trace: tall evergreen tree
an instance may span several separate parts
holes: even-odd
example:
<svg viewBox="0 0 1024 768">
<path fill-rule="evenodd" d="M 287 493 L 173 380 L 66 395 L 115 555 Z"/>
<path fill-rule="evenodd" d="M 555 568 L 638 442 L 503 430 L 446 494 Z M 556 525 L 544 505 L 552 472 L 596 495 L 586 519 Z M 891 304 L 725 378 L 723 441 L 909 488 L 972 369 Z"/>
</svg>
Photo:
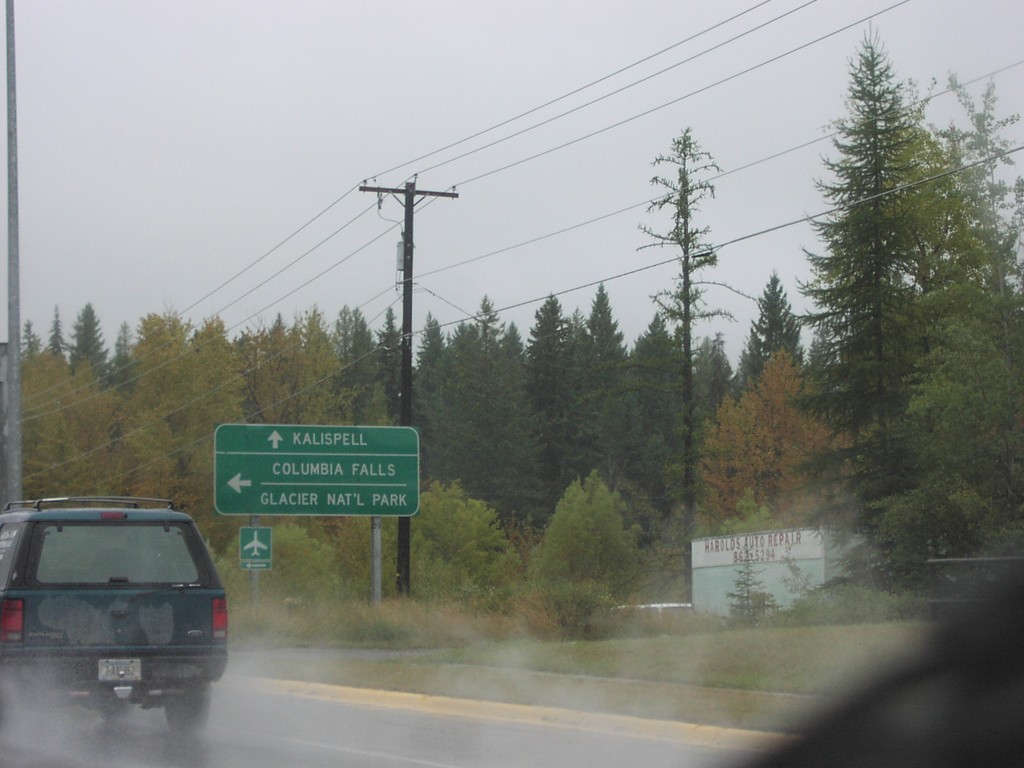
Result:
<svg viewBox="0 0 1024 768">
<path fill-rule="evenodd" d="M 55 356 L 64 359 L 67 346 L 63 334 L 63 327 L 59 313 L 59 308 L 55 307 L 47 345 L 47 349 Z"/>
<path fill-rule="evenodd" d="M 461 323 L 454 331 L 445 352 L 448 362 L 444 367 L 445 379 L 441 387 L 443 398 L 438 410 L 435 424 L 437 439 L 431 450 L 433 478 L 446 483 L 459 481 L 469 494 L 490 503 L 504 520 L 523 520 L 536 514 L 536 454 L 531 431 L 532 415 L 526 393 L 524 355 L 517 331 L 500 323 L 490 301 L 485 296 L 474 322 Z"/>
<path fill-rule="evenodd" d="M 134 344 L 131 329 L 127 322 L 122 322 L 115 342 L 114 353 L 109 365 L 109 379 L 110 385 L 122 390 L 129 388 L 129 383 L 134 379 L 132 350 Z"/>
<path fill-rule="evenodd" d="M 33 323 L 29 319 L 24 324 L 22 336 L 22 355 L 26 357 L 31 357 L 42 351 L 42 342 L 38 335 L 35 333 Z"/>
<path fill-rule="evenodd" d="M 611 488 L 616 489 L 634 455 L 643 448 L 638 443 L 639 437 L 631 428 L 635 421 L 634 402 L 625 383 L 627 351 L 622 333 L 614 317 L 607 292 L 602 283 L 597 289 L 587 321 L 589 341 L 585 373 L 585 389 L 579 394 L 589 402 L 592 419 L 590 432 L 592 441 L 584 457 L 587 475 L 592 469 L 597 469 Z"/>
<path fill-rule="evenodd" d="M 661 196 L 650 206 L 649 211 L 669 210 L 672 224 L 667 232 L 658 232 L 647 226 L 641 226 L 641 230 L 654 240 L 652 245 L 678 249 L 680 272 L 673 289 L 658 294 L 655 299 L 665 318 L 675 326 L 682 349 L 681 427 L 682 431 L 681 452 L 677 462 L 679 468 L 676 488 L 681 506 L 682 530 L 688 534 L 694 528 L 697 494 L 697 470 L 699 461 L 696 402 L 693 379 L 695 327 L 696 323 L 718 313 L 705 309 L 695 276 L 701 270 L 713 267 L 717 262 L 717 254 L 705 241 L 709 228 L 697 226 L 697 217 L 702 201 L 714 195 L 714 187 L 705 177 L 718 169 L 710 154 L 702 150 L 688 127 L 680 136 L 673 140 L 671 153 L 656 157 L 654 166 L 668 166 L 673 174 L 652 177 L 652 184 L 662 190 Z"/>
<path fill-rule="evenodd" d="M 572 479 L 571 458 L 576 437 L 572 410 L 575 397 L 572 364 L 569 358 L 569 326 L 557 297 L 549 296 L 535 314 L 526 353 L 526 388 L 534 416 L 532 433 L 538 449 L 539 464 L 538 469 L 541 491 L 551 510 Z"/>
<path fill-rule="evenodd" d="M 433 446 L 437 440 L 435 421 L 441 397 L 441 386 L 444 380 L 443 368 L 445 361 L 446 339 L 438 321 L 428 312 L 417 352 L 416 367 L 414 374 L 414 393 L 413 404 L 414 424 L 420 433 L 421 471 L 427 478 L 432 476 L 432 458 Z"/>
<path fill-rule="evenodd" d="M 803 351 L 800 340 L 801 326 L 799 319 L 794 315 L 777 273 L 773 271 L 771 278 L 758 301 L 759 315 L 752 323 L 749 336 L 739 361 L 739 371 L 740 387 L 746 387 L 756 381 L 771 355 L 778 351 L 785 351 L 798 366 L 803 362 Z"/>
<path fill-rule="evenodd" d="M 396 316 L 392 308 L 388 307 L 385 316 L 384 327 L 377 332 L 380 358 L 379 373 L 389 416 L 393 424 L 398 424 L 401 417 L 402 359 L 402 333 L 397 323 Z"/>
<path fill-rule="evenodd" d="M 733 393 L 734 378 L 731 364 L 725 350 L 725 343 L 723 335 L 719 333 L 713 338 L 703 338 L 698 348 L 694 363 L 694 383 L 698 428 L 714 417 L 725 398 Z"/>
<path fill-rule="evenodd" d="M 812 405 L 833 429 L 848 436 L 847 450 L 837 456 L 851 468 L 861 523 L 872 529 L 872 504 L 907 487 L 912 480 L 900 421 L 909 400 L 909 378 L 917 354 L 920 336 L 907 320 L 913 316 L 918 268 L 913 240 L 913 191 L 905 187 L 915 174 L 915 154 L 924 138 L 918 109 L 914 108 L 906 86 L 898 82 L 879 39 L 866 36 L 851 66 L 851 82 L 847 100 L 848 116 L 838 122 L 834 144 L 840 158 L 825 162 L 834 179 L 818 186 L 837 211 L 815 225 L 827 251 L 822 254 L 808 254 L 813 277 L 803 290 L 816 306 L 809 318 L 821 347 L 815 351 L 825 363 L 813 369 L 817 385 Z"/>
<path fill-rule="evenodd" d="M 344 306 L 335 321 L 333 335 L 336 355 L 340 366 L 336 389 L 345 391 L 351 399 L 351 417 L 354 423 L 371 425 L 390 422 L 385 410 L 383 389 L 379 373 L 379 356 L 374 352 L 377 347 L 373 334 L 360 310 Z"/>
<path fill-rule="evenodd" d="M 644 492 L 650 504 L 666 518 L 672 507 L 666 485 L 666 471 L 670 457 L 678 452 L 678 421 L 681 377 L 678 348 L 667 328 L 661 313 L 657 313 L 644 333 L 636 340 L 630 360 L 631 379 L 638 405 L 637 430 L 644 437 L 644 449 L 629 472 L 634 484 Z"/>
<path fill-rule="evenodd" d="M 1024 323 L 1024 298 L 1018 262 L 1022 197 L 1003 178 L 1010 159 L 1000 154 L 1011 147 L 1001 133 L 1017 122 L 1016 116 L 998 117 L 995 92 L 990 82 L 977 102 L 953 79 L 952 84 L 967 115 L 967 129 L 952 126 L 941 132 L 949 168 L 975 164 L 942 184 L 943 217 L 933 216 L 933 227 L 947 233 L 942 258 L 933 269 L 935 288 L 921 301 L 930 332 L 927 350 L 915 373 L 908 415 L 910 442 L 916 470 L 916 485 L 880 503 L 879 538 L 898 578 L 907 584 L 921 583 L 926 576 L 922 563 L 933 557 L 958 557 L 991 554 L 1016 554 L 1024 541 L 1024 463 Z"/>
<path fill-rule="evenodd" d="M 77 317 L 72 330 L 72 342 L 68 350 L 68 357 L 71 370 L 73 375 L 83 362 L 89 364 L 96 379 L 102 381 L 107 372 L 107 352 L 97 316 L 91 303 L 87 303 Z"/>
</svg>

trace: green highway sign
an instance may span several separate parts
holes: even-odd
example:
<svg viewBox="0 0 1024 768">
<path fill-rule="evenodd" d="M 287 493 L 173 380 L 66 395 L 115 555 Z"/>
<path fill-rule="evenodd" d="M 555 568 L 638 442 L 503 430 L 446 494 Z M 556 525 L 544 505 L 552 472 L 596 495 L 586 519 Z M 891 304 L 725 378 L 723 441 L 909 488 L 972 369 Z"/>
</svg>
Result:
<svg viewBox="0 0 1024 768">
<path fill-rule="evenodd" d="M 413 516 L 419 509 L 419 436 L 412 427 L 326 426 L 224 424 L 217 428 L 215 434 L 215 508 L 219 514 L 272 515 L 312 515 Z"/>
<path fill-rule="evenodd" d="M 239 555 L 241 568 L 247 570 L 270 570 L 272 565 L 272 528 L 264 526 L 242 526 L 239 532 Z"/>
</svg>

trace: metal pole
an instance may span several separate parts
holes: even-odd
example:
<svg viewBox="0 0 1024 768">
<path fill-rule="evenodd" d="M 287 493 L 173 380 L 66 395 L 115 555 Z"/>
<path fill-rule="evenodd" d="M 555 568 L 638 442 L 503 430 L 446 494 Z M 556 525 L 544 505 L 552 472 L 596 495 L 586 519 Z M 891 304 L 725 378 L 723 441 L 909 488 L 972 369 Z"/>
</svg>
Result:
<svg viewBox="0 0 1024 768">
<path fill-rule="evenodd" d="M 6 481 L 7 501 L 22 499 L 21 383 L 20 348 L 20 301 L 17 137 L 15 48 L 14 25 L 14 0 L 6 0 L 7 93 L 8 139 L 8 310 L 7 375 L 6 450 Z"/>
<path fill-rule="evenodd" d="M 0 509 L 5 509 L 8 498 L 7 494 L 6 479 L 7 450 L 6 445 L 6 422 L 8 390 L 7 381 L 7 372 L 8 360 L 6 343 L 0 343 L 0 408 L 4 412 L 0 418 L 0 478 L 4 478 L 0 482 Z"/>
<path fill-rule="evenodd" d="M 249 571 L 250 580 L 251 602 L 253 609 L 259 610 L 260 596 L 259 569 L 254 568 Z M 260 526 L 260 517 L 257 515 L 250 515 L 250 524 L 253 528 Z"/>
<path fill-rule="evenodd" d="M 374 515 L 371 520 L 372 576 L 372 605 L 380 605 L 382 598 L 382 518 Z"/>
</svg>

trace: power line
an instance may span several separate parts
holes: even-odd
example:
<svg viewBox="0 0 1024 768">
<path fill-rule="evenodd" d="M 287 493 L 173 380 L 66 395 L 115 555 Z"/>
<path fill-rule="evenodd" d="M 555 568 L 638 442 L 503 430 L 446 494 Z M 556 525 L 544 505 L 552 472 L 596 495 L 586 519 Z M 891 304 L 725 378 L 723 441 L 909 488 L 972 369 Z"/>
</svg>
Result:
<svg viewBox="0 0 1024 768">
<path fill-rule="evenodd" d="M 266 279 L 215 312 L 205 319 L 217 317 L 220 313 L 233 306 L 279 276 L 284 272 L 324 245 L 346 229 L 371 210 L 372 206 L 365 209 L 341 226 Z M 321 217 L 335 205 L 346 197 L 352 189 L 314 217 L 301 227 L 236 275 L 236 277 L 249 269 L 277 250 L 315 221 Z M 174 314 L 180 316 L 189 309 L 193 308 L 228 284 L 229 280 L 207 294 L 204 298 L 194 302 L 185 309 Z M 131 363 L 106 373 L 104 378 L 111 379 L 131 365 L 135 365 L 140 361 L 132 361 Z M 43 407 L 54 400 L 59 400 L 60 396 L 40 404 L 36 404 L 26 410 L 30 412 L 38 408 Z M 59 384 L 55 384 L 51 387 L 40 392 L 37 396 L 56 390 Z M 150 354 L 154 354 L 165 348 L 166 344 L 153 350 Z M 343 263 L 346 259 L 338 263 Z M 305 283 L 302 287 L 309 284 Z"/>
<path fill-rule="evenodd" d="M 625 124 L 671 105 L 691 96 L 711 89 L 765 65 L 837 34 L 868 19 L 873 18 L 910 1 L 911 0 L 902 0 L 902 2 L 897 3 L 838 30 L 797 48 L 791 50 L 786 53 L 768 60 L 748 69 L 679 98 L 660 106 L 607 127 L 545 151 L 520 160 L 508 165 L 487 172 L 462 183 L 463 184 L 478 180 L 511 168 L 554 152 L 580 142 Z M 308 249 L 298 257 L 277 272 L 273 275 L 252 288 L 213 314 L 215 316 L 234 305 L 257 290 L 265 285 L 291 267 L 319 248 L 372 209 L 367 208 L 344 225 L 312 247 Z M 310 219 L 299 228 L 273 248 L 268 251 L 236 275 L 236 277 L 244 273 L 288 242 L 314 222 L 320 218 L 348 196 L 353 191 L 359 186 L 350 189 L 315 216 Z M 726 41 L 706 50 L 695 56 L 667 68 L 656 74 L 657 75 L 669 70 L 711 51 L 733 42 L 745 36 L 774 22 L 806 7 L 817 0 L 811 0 L 802 5 L 753 28 L 733 37 Z M 767 3 L 763 2 L 748 9 L 685 39 L 676 44 L 657 53 L 642 59 L 629 67 L 624 68 L 622 71 L 642 62 L 650 59 L 664 52 L 702 35 L 724 24 L 734 20 Z M 283 300 L 309 284 L 330 270 L 328 269 L 318 275 L 287 294 L 272 302 L 270 306 Z M 232 281 L 229 280 L 218 287 L 201 299 L 188 306 L 190 310 L 204 300 L 218 291 Z M 578 89 L 570 93 L 576 93 L 617 74 L 616 72 Z M 115 371 L 108 374 L 112 376 L 116 375 L 119 371 Z M 612 93 L 618 93 L 626 88 L 621 88 Z M 519 118 L 513 118 L 505 122 L 506 124 L 511 121 Z M 454 185 L 449 189 L 453 189 L 458 185 Z M 527 114 L 537 110 L 532 110 L 523 115 Z M 557 101 L 565 97 L 560 97 Z M 552 122 L 550 120 L 544 122 Z"/>
<path fill-rule="evenodd" d="M 558 229 L 544 234 L 535 236 L 498 249 L 428 271 L 422 273 L 420 277 L 428 277 L 448 271 L 547 240 L 650 205 L 657 199 L 648 198 L 644 200 Z M 730 169 L 718 173 L 708 178 L 708 182 L 713 182 L 774 160 L 834 138 L 838 135 L 838 130 L 801 143 Z M 1024 64 L 1022 59 L 987 73 L 961 82 L 965 87 L 994 77 Z M 947 88 L 915 101 L 910 107 L 921 105 L 954 92 L 951 88 Z"/>
<path fill-rule="evenodd" d="M 503 253 L 551 238 L 555 237 L 559 234 L 591 224 L 610 217 L 630 211 L 640 206 L 649 204 L 650 200 L 644 202 L 592 218 L 580 223 L 571 225 L 538 237 L 482 255 L 464 261 L 427 272 L 422 276 L 426 276 L 467 264 L 476 261 Z M 229 308 L 279 276 L 288 269 L 319 248 L 321 248 L 363 215 L 372 210 L 373 206 L 371 206 L 362 211 L 340 227 L 332 232 L 329 236 L 308 249 L 295 259 L 277 271 L 267 279 L 223 307 L 219 311 Z M 356 254 L 381 238 L 389 230 L 384 230 L 378 237 L 349 254 L 343 259 L 335 263 L 326 269 L 318 273 L 288 293 L 275 299 L 260 310 L 250 315 L 238 324 L 231 326 L 230 330 L 250 321 L 254 317 L 278 303 L 289 297 L 318 280 Z M 864 19 L 859 21 L 810 42 L 767 60 L 754 67 L 748 69 L 741 72 L 700 89 L 702 91 L 714 87 L 760 67 L 767 63 L 794 52 L 800 50 L 846 30 L 855 25 L 862 23 Z M 781 152 L 725 172 L 721 173 L 717 178 L 736 173 L 738 172 L 791 153 L 817 142 L 828 138 L 827 135 L 811 141 L 805 142 Z M 296 234 L 317 219 L 322 216 L 343 200 L 351 193 L 351 188 L 347 193 L 333 203 L 308 221 L 301 227 L 294 232 L 286 239 L 258 259 L 254 264 L 280 247 L 296 236 Z M 967 85 L 982 79 L 1001 73 L 1018 66 L 1024 61 L 1018 61 L 1013 64 L 982 77 L 967 81 L 963 84 Z M 903 0 L 903 2 L 898 3 L 868 16 L 864 18 L 867 18 L 878 15 L 901 5 L 910 0 Z M 48 402 L 38 404 L 30 411 L 36 411 L 47 406 Z M 38 414 L 28 417 L 30 420 L 36 418 L 47 415 L 54 412 L 50 411 L 43 414 Z M 497 169 L 481 175 L 475 178 L 481 178 L 486 175 L 490 175 L 504 169 Z M 540 156 L 539 155 L 532 158 L 527 158 L 509 166 L 504 166 L 507 168 Z M 933 94 L 933 98 L 937 95 L 941 95 L 949 92 L 949 88 L 937 94 Z M 554 150 L 550 150 L 542 154 L 548 154 L 556 150 L 561 147 L 554 147 Z M 671 104 L 692 94 L 688 94 L 675 100 Z M 48 390 L 44 390 L 42 393 L 55 390 L 56 385 Z M 154 369 L 147 370 L 147 374 L 164 366 L 161 366 Z M 133 360 L 133 365 L 137 365 L 140 360 Z M 134 380 L 145 374 L 139 374 Z M 57 398 L 55 398 L 49 402 L 56 401 Z M 577 139 L 570 143 L 581 140 Z M 621 125 L 624 123 L 619 123 L 615 125 Z M 798 10 L 805 6 L 800 6 Z M 114 376 L 117 372 L 112 373 Z M 214 317 L 218 313 L 214 313 Z M 591 135 L 597 135 L 593 133 Z"/>
<path fill-rule="evenodd" d="M 622 214 L 650 204 L 651 199 L 643 201 L 560 229 L 453 264 L 423 273 L 420 277 L 426 277 L 444 272 L 533 244 Z M 342 259 L 256 312 L 227 329 L 232 330 L 258 316 L 263 312 L 319 279 L 397 227 L 392 226 Z M 713 181 L 731 175 L 834 137 L 837 133 L 831 133 L 720 173 L 709 179 Z M 300 259 L 305 257 L 344 230 L 374 206 L 370 206 L 357 216 L 280 270 L 275 276 L 289 268 Z M 962 82 L 966 86 L 985 80 L 1024 64 L 1024 60 L 1020 60 L 988 73 Z M 921 99 L 910 106 L 916 106 L 952 92 L 950 87 Z M 31 420 L 74 406 L 68 405 L 40 414 L 29 415 L 25 420 Z M 145 375 L 174 362 L 172 360 L 136 376 L 130 381 L 135 381 Z M 365 306 L 391 289 L 386 289 L 359 306 Z M 61 399 L 56 397 L 52 400 L 35 406 L 29 412 Z M 422 208 L 428 207 L 435 200 L 431 199 Z M 77 403 L 86 402 L 93 398 L 87 398 Z M 244 295 L 252 294 L 258 286 Z M 60 385 L 56 385 L 43 393 L 52 390 Z"/>
<path fill-rule="evenodd" d="M 503 137 L 423 169 L 418 173 L 423 174 L 485 150 L 525 134 L 601 102 L 684 65 L 737 41 L 795 13 L 802 10 L 819 0 L 808 0 L 801 5 L 753 27 L 724 41 L 716 44 L 680 61 L 642 78 L 568 110 Z"/>
<path fill-rule="evenodd" d="M 288 293 L 226 329 L 231 331 L 261 315 L 265 311 L 327 274 L 376 242 L 389 232 L 394 230 L 397 225 L 393 225 L 350 253 L 344 258 L 328 267 Z M 131 384 L 152 373 L 173 364 L 188 354 L 192 354 L 196 350 L 191 350 L 175 357 L 161 362 L 157 365 L 147 369 L 128 380 L 125 384 Z M 63 405 L 42 413 L 34 413 L 24 417 L 23 421 L 27 422 L 69 409 L 73 405 Z M 74 405 L 79 405 L 101 396 L 104 392 L 100 391 L 90 396 L 77 401 Z M 58 397 L 44 403 L 41 407 L 62 400 Z M 171 342 L 167 342 L 154 350 L 152 354 L 166 347 Z M 73 392 L 77 392 L 90 385 L 86 384 Z M 138 360 L 132 363 L 137 364 Z"/>
<path fill-rule="evenodd" d="M 716 29 L 726 25 L 774 1 L 763 0 L 750 7 L 685 38 L 573 90 L 509 118 L 503 120 L 487 128 L 369 177 L 375 179 L 429 158 L 510 124 L 582 92 L 696 39 Z M 358 188 L 358 184 L 353 186 L 271 248 L 230 277 L 189 305 L 181 312 L 186 313 L 211 297 L 276 252 L 337 206 Z M 325 242 L 326 239 L 302 255 L 307 255 Z M 810 0 L 806 5 L 818 0 Z M 676 64 L 664 71 L 680 65 Z"/>
<path fill-rule="evenodd" d="M 181 313 L 186 313 L 199 305 L 250 270 L 288 243 L 325 215 L 357 189 L 357 186 L 353 186 L 344 193 L 286 237 L 256 259 L 185 308 Z M 321 244 L 330 239 L 326 238 Z M 306 255 L 312 251 L 307 251 Z"/>
<path fill-rule="evenodd" d="M 911 190 L 964 172 L 1010 156 L 1024 150 L 1024 145 L 1019 145 L 968 163 L 963 164 L 858 200 L 834 206 L 814 214 L 806 215 L 730 239 L 716 245 L 703 249 L 702 253 L 711 253 L 747 241 L 855 208 L 881 198 Z M 674 256 L 567 288 L 510 304 L 491 310 L 493 314 L 500 314 L 544 301 L 551 297 L 558 297 L 635 275 L 678 262 L 680 256 Z M 295 392 L 256 412 L 261 413 L 303 393 L 367 358 L 372 352 L 363 355 L 355 361 L 346 364 Z M 148 423 L 154 423 L 178 412 L 220 389 L 225 383 L 160 417 Z M 97 450 L 71 457 L 58 466 L 64 466 L 82 460 Z M 467 321 L 460 320 L 437 324 L 439 328 L 447 328 Z M 141 467 L 146 466 L 181 451 L 188 447 L 155 458 Z M 475 320 L 484 316 L 477 312 L 468 319 Z M 191 446 L 213 438 L 209 436 L 196 441 Z M 124 438 L 119 438 L 100 447 L 107 447 Z M 424 331 L 416 331 L 411 336 L 421 336 Z M 379 345 L 373 352 L 388 349 Z M 119 476 L 124 476 L 138 470 L 135 468 Z M 44 470 L 29 476 L 30 478 L 43 474 Z M 657 243 L 654 247 L 668 247 Z"/>
<path fill-rule="evenodd" d="M 693 255 L 709 254 L 733 245 L 803 224 L 854 208 L 885 197 L 910 190 L 1010 156 L 1024 149 L 1023 144 L 952 169 L 948 169 L 924 178 L 848 203 L 835 206 L 815 214 L 807 215 L 730 239 L 702 250 Z M 497 308 L 492 311 L 498 314 L 542 302 L 552 296 L 557 297 L 638 274 L 679 261 L 678 255 L 673 257 L 557 291 Z M 442 329 L 465 321 L 459 320 L 438 324 Z M 669 245 L 658 243 L 651 247 L 669 247 Z M 469 319 L 478 319 L 483 316 L 478 313 Z"/>
<path fill-rule="evenodd" d="M 763 0 L 754 5 L 660 50 L 575 89 L 470 135 L 407 161 L 374 175 L 374 178 L 381 177 L 429 158 L 478 138 L 556 104 L 666 53 L 744 16 L 774 0 Z"/>
<path fill-rule="evenodd" d="M 537 153 L 459 182 L 460 187 L 519 166 L 598 136 L 679 103 L 694 96 L 708 91 L 826 40 L 905 4 L 912 0 L 900 0 L 899 2 L 789 50 L 669 101 L 584 135 Z"/>
</svg>

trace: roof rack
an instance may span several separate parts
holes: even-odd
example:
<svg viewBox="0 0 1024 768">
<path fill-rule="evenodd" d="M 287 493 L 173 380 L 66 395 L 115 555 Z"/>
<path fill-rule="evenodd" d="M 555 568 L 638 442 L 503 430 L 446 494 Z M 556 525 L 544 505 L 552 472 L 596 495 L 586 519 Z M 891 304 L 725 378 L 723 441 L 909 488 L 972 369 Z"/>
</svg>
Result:
<svg viewBox="0 0 1024 768">
<path fill-rule="evenodd" d="M 168 499 L 141 497 L 115 496 L 70 496 L 66 497 L 43 498 L 32 500 L 11 501 L 6 504 L 5 511 L 10 511 L 18 509 L 33 509 L 40 510 L 47 508 L 70 506 L 121 506 L 138 509 L 138 508 L 160 506 L 169 509 L 175 509 L 174 501 Z"/>
</svg>

